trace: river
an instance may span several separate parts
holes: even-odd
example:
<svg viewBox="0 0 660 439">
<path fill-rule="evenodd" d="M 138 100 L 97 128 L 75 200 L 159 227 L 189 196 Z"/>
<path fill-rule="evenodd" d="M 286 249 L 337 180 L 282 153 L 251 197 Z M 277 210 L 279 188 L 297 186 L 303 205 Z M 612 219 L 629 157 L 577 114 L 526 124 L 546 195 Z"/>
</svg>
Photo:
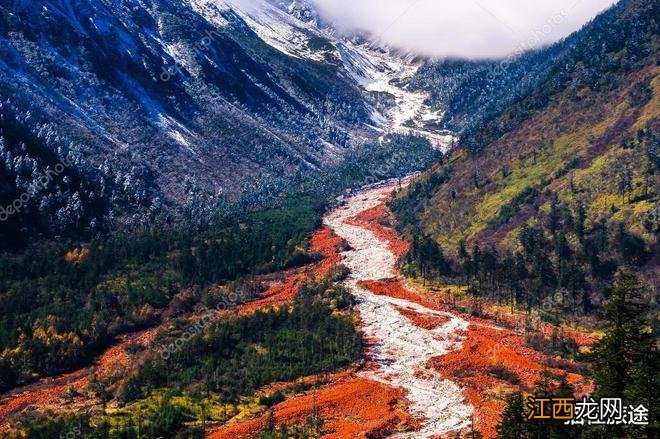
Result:
<svg viewBox="0 0 660 439">
<path fill-rule="evenodd" d="M 351 272 L 346 284 L 358 301 L 358 308 L 365 338 L 370 341 L 367 348 L 367 359 L 376 366 L 361 373 L 368 378 L 402 388 L 406 391 L 411 414 L 423 420 L 420 431 L 397 434 L 397 438 L 429 438 L 470 426 L 472 408 L 463 398 L 461 388 L 453 382 L 441 378 L 438 373 L 428 366 L 428 361 L 460 347 L 461 340 L 460 331 L 467 329 L 468 321 L 449 313 L 433 310 L 410 301 L 375 294 L 359 286 L 360 281 L 388 279 L 396 276 L 396 257 L 386 242 L 367 229 L 348 223 L 350 219 L 384 202 L 395 187 L 394 183 L 360 192 L 348 199 L 345 204 L 332 210 L 324 219 L 325 223 L 349 243 L 351 249 L 343 253 L 343 262 Z M 420 315 L 440 317 L 446 322 L 432 329 L 425 329 L 416 325 L 399 311 L 403 308 L 411 310 Z"/>
</svg>

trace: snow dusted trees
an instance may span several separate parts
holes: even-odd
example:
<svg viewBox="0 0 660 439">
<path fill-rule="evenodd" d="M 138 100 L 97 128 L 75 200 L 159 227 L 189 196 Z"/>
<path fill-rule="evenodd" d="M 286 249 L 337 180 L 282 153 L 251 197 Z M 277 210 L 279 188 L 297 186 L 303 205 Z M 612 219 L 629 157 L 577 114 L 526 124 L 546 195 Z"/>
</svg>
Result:
<svg viewBox="0 0 660 439">
<path fill-rule="evenodd" d="M 107 162 L 97 167 L 88 162 L 81 147 L 58 133 L 53 123 L 44 123 L 31 112 L 22 112 L 6 101 L 0 105 L 0 226 L 0 238 L 9 245 L 22 245 L 29 237 L 76 236 L 80 238 L 89 237 L 105 228 L 109 219 L 123 216 L 132 210 L 144 209 L 134 220 L 147 222 L 155 212 L 147 210 L 152 204 L 152 194 L 151 177 L 144 167 L 134 166 L 125 171 L 117 170 Z"/>
</svg>

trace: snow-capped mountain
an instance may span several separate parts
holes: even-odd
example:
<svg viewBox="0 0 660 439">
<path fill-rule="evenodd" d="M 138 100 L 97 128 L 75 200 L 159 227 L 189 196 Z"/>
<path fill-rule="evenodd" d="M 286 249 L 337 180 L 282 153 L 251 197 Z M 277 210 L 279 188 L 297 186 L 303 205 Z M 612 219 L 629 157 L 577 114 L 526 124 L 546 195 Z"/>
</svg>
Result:
<svg viewBox="0 0 660 439">
<path fill-rule="evenodd" d="M 13 0 L 0 5 L 0 106 L 3 139 L 0 145 L 0 199 L 6 206 L 42 175 L 63 160 L 70 164 L 52 189 L 41 191 L 31 207 L 45 223 L 62 223 L 62 230 L 85 221 L 93 225 L 99 216 L 122 216 L 120 209 L 143 212 L 179 209 L 190 204 L 208 204 L 255 190 L 277 192 L 281 183 L 340 164 L 355 147 L 381 138 L 389 132 L 428 135 L 424 124 L 438 116 L 423 104 L 425 94 L 408 91 L 404 83 L 419 67 L 414 58 L 368 44 L 368 39 L 344 37 L 322 19 L 309 1 L 179 0 Z M 428 136 L 439 146 L 445 140 Z M 73 198 L 83 207 L 71 205 Z"/>
<path fill-rule="evenodd" d="M 384 131 L 418 135 L 427 138 L 438 148 L 446 149 L 454 138 L 446 133 L 426 129 L 427 125 L 437 122 L 441 116 L 440 112 L 431 110 L 425 103 L 428 93 L 409 91 L 407 81 L 413 77 L 423 63 L 412 54 L 407 54 L 384 46 L 364 35 L 343 35 L 337 32 L 331 23 L 324 22 L 311 1 L 302 0 L 287 1 L 267 0 L 246 4 L 239 0 L 225 0 L 228 7 L 233 7 L 258 35 L 265 42 L 283 53 L 299 58 L 332 63 L 341 62 L 344 72 L 367 92 L 393 97 L 393 104 L 380 113 L 372 111 L 372 119 L 375 125 L 381 127 Z M 198 3 L 218 3 L 213 0 L 194 0 Z"/>
<path fill-rule="evenodd" d="M 259 0 L 248 2 L 241 0 L 188 0 L 192 7 L 207 19 L 220 25 L 224 25 L 213 11 L 219 9 L 227 11 L 232 11 L 241 17 L 247 25 L 266 43 L 284 54 L 297 58 L 331 63 L 339 61 L 338 54 L 329 33 L 321 31 L 321 22 L 311 3 L 303 2 L 280 2 L 268 0 Z"/>
</svg>

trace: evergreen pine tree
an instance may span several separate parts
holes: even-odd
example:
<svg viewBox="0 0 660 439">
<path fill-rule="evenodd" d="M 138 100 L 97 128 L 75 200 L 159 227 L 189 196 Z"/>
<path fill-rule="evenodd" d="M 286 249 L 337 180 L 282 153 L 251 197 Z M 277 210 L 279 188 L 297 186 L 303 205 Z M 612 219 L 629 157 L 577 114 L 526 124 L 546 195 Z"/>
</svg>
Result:
<svg viewBox="0 0 660 439">
<path fill-rule="evenodd" d="M 506 407 L 502 415 L 501 421 L 496 427 L 498 439 L 525 439 L 530 437 L 527 427 L 527 422 L 525 412 L 525 406 L 522 392 L 515 392 L 508 395 L 506 399 Z"/>
<path fill-rule="evenodd" d="M 649 419 L 651 424 L 645 427 L 635 426 L 616 426 L 611 429 L 614 435 L 640 437 L 657 437 L 659 409 L 654 397 L 657 393 L 658 373 L 660 362 L 657 347 L 657 337 L 652 326 L 644 320 L 648 313 L 648 305 L 643 296 L 643 286 L 636 275 L 632 273 L 621 273 L 612 295 L 605 307 L 603 317 L 605 325 L 605 335 L 596 345 L 593 352 L 594 376 L 597 388 L 596 396 L 601 397 L 623 398 L 624 405 L 644 405 L 649 411 Z"/>
</svg>

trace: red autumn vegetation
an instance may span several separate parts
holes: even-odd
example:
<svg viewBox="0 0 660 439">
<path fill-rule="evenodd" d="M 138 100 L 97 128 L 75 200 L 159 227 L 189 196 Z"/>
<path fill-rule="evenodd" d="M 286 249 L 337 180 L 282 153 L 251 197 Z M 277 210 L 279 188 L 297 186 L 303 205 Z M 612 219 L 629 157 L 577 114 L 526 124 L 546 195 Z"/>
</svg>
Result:
<svg viewBox="0 0 660 439">
<path fill-rule="evenodd" d="M 495 427 L 505 406 L 503 397 L 506 393 L 519 388 L 524 391 L 530 391 L 541 377 L 541 372 L 545 370 L 557 374 L 566 374 L 569 382 L 575 386 L 578 394 L 587 393 L 591 388 L 590 383 L 582 376 L 546 366 L 551 358 L 526 346 L 524 336 L 513 330 L 499 327 L 492 321 L 451 311 L 471 323 L 466 332 L 461 334 L 464 338 L 461 349 L 433 359 L 432 365 L 443 377 L 452 381 L 464 388 L 465 397 L 475 409 L 475 427 L 487 437 L 494 437 Z M 389 280 L 361 282 L 361 286 L 376 294 L 385 295 L 415 302 L 432 309 L 447 311 L 451 310 L 435 298 L 406 287 L 400 280 Z M 398 309 L 415 324 L 423 327 L 427 323 L 418 314 L 406 309 Z"/>
<path fill-rule="evenodd" d="M 375 234 L 378 238 L 387 242 L 391 251 L 398 257 L 404 255 L 409 249 L 409 243 L 401 239 L 393 228 L 384 226 L 380 223 L 393 223 L 394 219 L 391 213 L 384 204 L 379 204 L 378 206 L 364 211 L 347 221 L 346 224 L 357 226 L 368 230 Z"/>
<path fill-rule="evenodd" d="M 406 427 L 414 428 L 416 422 L 407 414 L 404 391 L 371 380 L 355 377 L 354 370 L 334 375 L 326 385 L 315 391 L 291 398 L 275 406 L 274 413 L 277 424 L 300 424 L 316 409 L 324 422 L 325 437 L 380 437 Z M 300 283 L 304 281 L 310 273 L 321 279 L 329 270 L 342 261 L 338 250 L 342 241 L 330 228 L 324 227 L 313 235 L 311 242 L 311 251 L 320 253 L 324 259 L 300 272 L 288 277 L 283 283 L 275 285 L 267 290 L 260 299 L 243 305 L 242 309 L 254 310 L 267 306 L 284 304 L 293 299 Z M 221 428 L 210 435 L 213 439 L 249 437 L 265 426 L 267 415 L 263 415 L 257 418 L 249 419 Z"/>
<path fill-rule="evenodd" d="M 492 437 L 504 406 L 503 394 L 514 389 L 531 390 L 543 370 L 559 373 L 563 371 L 547 367 L 550 357 L 525 346 L 524 336 L 514 330 L 498 327 L 503 322 L 510 327 L 523 328 L 524 316 L 508 313 L 501 308 L 484 304 L 483 313 L 487 318 L 459 314 L 470 323 L 460 349 L 432 360 L 431 366 L 443 376 L 463 387 L 464 395 L 474 408 L 474 426 L 488 437 Z M 406 412 L 405 391 L 355 376 L 355 370 L 334 375 L 328 384 L 314 391 L 290 398 L 274 407 L 276 423 L 299 424 L 316 409 L 324 422 L 325 437 L 341 438 L 356 437 L 381 437 L 402 429 L 418 427 L 419 423 Z M 90 367 L 54 378 L 45 379 L 12 393 L 0 403 L 0 431 L 5 427 L 9 416 L 33 405 L 43 408 L 60 405 L 62 397 L 71 386 L 81 394 L 66 405 L 70 408 L 95 403 L 86 388 L 90 375 L 109 373 L 115 366 L 131 362 L 125 348 L 130 344 L 149 345 L 158 329 L 154 329 L 124 336 L 118 344 L 110 348 Z M 281 306 L 293 300 L 300 284 L 310 276 L 323 277 L 332 267 L 341 262 L 339 250 L 342 240 L 327 226 L 313 234 L 310 250 L 321 254 L 325 259 L 308 266 L 286 273 L 283 281 L 273 285 L 256 300 L 239 306 L 241 310 L 248 312 L 270 306 Z M 454 306 L 468 307 L 467 299 L 457 300 L 445 294 L 408 286 L 400 279 L 361 282 L 360 286 L 374 293 L 409 300 L 432 309 L 455 313 Z M 383 226 L 390 218 L 386 207 L 382 204 L 353 217 L 349 223 L 372 231 L 376 236 L 387 241 L 392 252 L 401 257 L 408 249 L 408 244 L 400 239 L 392 228 Z M 213 439 L 249 437 L 265 425 L 267 414 L 221 428 L 210 435 Z M 446 322 L 444 317 L 423 315 L 409 308 L 397 307 L 398 311 L 422 328 L 432 329 Z M 588 391 L 590 384 L 580 375 L 568 374 L 568 379 L 580 393 Z M 576 331 L 564 331 L 582 346 L 591 344 L 593 339 Z M 541 322 L 538 327 L 547 336 L 556 328 Z M 497 316 L 497 323 L 487 316 Z M 376 367 L 368 362 L 364 368 Z"/>
<path fill-rule="evenodd" d="M 118 342 L 109 348 L 90 366 L 70 373 L 44 379 L 13 391 L 4 396 L 0 401 L 0 431 L 5 431 L 8 427 L 9 418 L 13 415 L 21 412 L 30 407 L 37 407 L 41 409 L 51 408 L 55 410 L 71 409 L 92 405 L 98 402 L 94 396 L 86 390 L 90 377 L 94 375 L 101 377 L 112 373 L 115 368 L 128 365 L 134 362 L 127 352 L 129 345 L 139 345 L 145 348 L 149 347 L 160 327 L 121 336 Z M 312 235 L 310 251 L 320 253 L 325 259 L 301 269 L 293 270 L 283 281 L 272 286 L 256 300 L 239 306 L 240 311 L 252 311 L 266 307 L 283 305 L 292 301 L 300 284 L 310 276 L 323 277 L 341 258 L 338 251 L 341 240 L 328 228 L 323 228 Z M 75 390 L 77 395 L 66 401 L 62 399 L 66 392 L 71 388 Z"/>
<path fill-rule="evenodd" d="M 90 377 L 111 374 L 116 367 L 120 367 L 130 364 L 132 359 L 127 352 L 128 345 L 139 345 L 146 348 L 150 345 L 157 332 L 157 327 L 146 330 L 122 336 L 117 343 L 108 349 L 90 366 L 73 372 L 50 378 L 45 378 L 34 383 L 8 393 L 0 402 L 0 432 L 4 431 L 9 427 L 8 422 L 11 416 L 30 407 L 36 407 L 42 410 L 47 409 L 60 410 L 64 407 L 69 410 L 92 405 L 98 402 L 94 396 L 86 390 Z M 63 398 L 70 389 L 76 390 L 76 395 L 66 401 Z"/>
<path fill-rule="evenodd" d="M 314 274 L 319 278 L 325 276 L 330 269 L 341 262 L 342 257 L 339 253 L 339 248 L 342 243 L 342 239 L 333 232 L 331 228 L 327 227 L 323 227 L 312 235 L 311 242 L 311 251 L 321 254 L 324 258 L 316 264 L 313 270 Z"/>
<path fill-rule="evenodd" d="M 342 241 L 330 228 L 324 227 L 313 234 L 311 240 L 310 251 L 322 255 L 323 259 L 318 262 L 302 268 L 292 271 L 281 283 L 277 283 L 269 288 L 257 299 L 239 306 L 240 311 L 253 311 L 271 306 L 281 306 L 286 304 L 292 302 L 297 292 L 299 285 L 307 280 L 310 275 L 320 278 L 324 277 L 332 267 L 339 263 L 341 259 L 338 249 Z"/>
<path fill-rule="evenodd" d="M 274 409 L 274 416 L 277 424 L 297 424 L 303 422 L 305 418 L 313 413 L 315 406 L 318 414 L 324 421 L 323 427 L 324 437 L 331 438 L 354 438 L 383 437 L 409 426 L 414 426 L 414 420 L 407 414 L 405 396 L 403 391 L 374 381 L 353 377 L 351 373 L 342 373 L 333 377 L 332 383 L 315 391 L 291 398 L 277 405 Z M 233 439 L 248 438 L 266 425 L 267 415 L 225 427 L 211 434 L 209 439 Z"/>
<path fill-rule="evenodd" d="M 395 306 L 398 312 L 409 319 L 413 324 L 419 327 L 429 330 L 434 329 L 448 322 L 450 318 L 446 316 L 440 316 L 424 315 L 419 313 L 412 309 L 404 307 Z"/>
</svg>

